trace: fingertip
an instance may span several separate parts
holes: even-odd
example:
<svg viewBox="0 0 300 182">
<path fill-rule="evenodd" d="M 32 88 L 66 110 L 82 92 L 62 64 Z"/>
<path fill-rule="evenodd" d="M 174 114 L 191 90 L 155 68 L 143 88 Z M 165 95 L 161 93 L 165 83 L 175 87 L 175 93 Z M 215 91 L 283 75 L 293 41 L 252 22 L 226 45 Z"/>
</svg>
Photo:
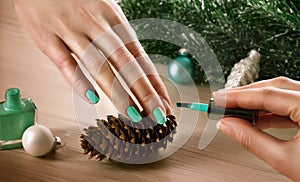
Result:
<svg viewBox="0 0 300 182">
<path fill-rule="evenodd" d="M 160 107 L 157 107 L 153 110 L 153 114 L 158 124 L 165 124 L 167 120 L 166 117 L 166 116 L 163 111 Z"/>
<path fill-rule="evenodd" d="M 226 106 L 226 93 L 224 89 L 220 89 L 222 90 L 219 90 L 215 92 L 212 93 L 213 97 L 214 100 L 216 104 L 223 107 Z"/>
<path fill-rule="evenodd" d="M 220 130 L 221 128 L 221 124 L 222 126 L 221 120 L 219 120 L 216 125 L 217 130 Z"/>
<path fill-rule="evenodd" d="M 166 116 L 166 109 L 164 105 L 164 99 L 162 98 L 158 95 L 153 95 L 155 96 L 151 96 L 151 98 L 146 102 L 148 107 L 148 114 L 149 112 L 155 121 L 159 124 L 163 124 L 167 121 Z"/>
<path fill-rule="evenodd" d="M 159 124 L 165 124 L 167 120 L 166 116 L 171 113 L 171 108 L 168 102 L 163 98 L 157 95 L 157 96 L 152 97 L 152 99 L 150 99 L 148 103 L 150 111 L 151 114 L 154 120 Z"/>
<path fill-rule="evenodd" d="M 127 115 L 129 116 L 132 121 L 136 123 L 141 121 L 142 120 L 142 116 L 141 115 L 135 107 L 131 105 L 131 106 L 128 107 L 126 111 Z"/>
</svg>

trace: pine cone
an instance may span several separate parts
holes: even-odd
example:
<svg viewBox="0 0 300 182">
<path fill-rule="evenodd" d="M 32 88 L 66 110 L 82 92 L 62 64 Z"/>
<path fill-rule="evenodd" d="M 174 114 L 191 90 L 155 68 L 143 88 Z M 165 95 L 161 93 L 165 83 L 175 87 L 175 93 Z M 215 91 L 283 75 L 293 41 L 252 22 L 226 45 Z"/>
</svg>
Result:
<svg viewBox="0 0 300 182">
<path fill-rule="evenodd" d="M 91 159 L 94 157 L 101 161 L 106 158 L 109 160 L 129 161 L 140 160 L 151 157 L 153 154 L 157 153 L 160 148 L 166 149 L 167 143 L 173 141 L 173 136 L 176 132 L 177 123 L 175 117 L 172 115 L 167 116 L 167 122 L 162 125 L 158 124 L 149 117 L 145 117 L 141 122 L 135 123 L 120 114 L 117 118 L 111 115 L 107 116 L 107 121 L 102 119 L 102 120 L 97 119 L 97 126 L 91 126 L 84 129 L 85 133 L 80 136 L 81 140 L 81 146 L 84 151 L 83 154 L 89 154 Z"/>
</svg>

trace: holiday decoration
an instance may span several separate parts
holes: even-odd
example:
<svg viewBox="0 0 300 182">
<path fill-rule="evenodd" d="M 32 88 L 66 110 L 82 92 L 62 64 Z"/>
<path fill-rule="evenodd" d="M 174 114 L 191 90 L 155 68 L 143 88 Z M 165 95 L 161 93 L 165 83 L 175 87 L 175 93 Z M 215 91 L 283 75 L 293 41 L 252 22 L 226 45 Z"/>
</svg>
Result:
<svg viewBox="0 0 300 182">
<path fill-rule="evenodd" d="M 167 116 L 167 121 L 164 125 L 157 124 L 151 119 L 148 117 L 144 118 L 140 123 L 135 123 L 120 114 L 118 118 L 111 116 L 107 116 L 107 120 L 97 120 L 97 126 L 91 126 L 83 130 L 86 133 L 81 135 L 81 146 L 84 151 L 83 154 L 89 154 L 91 158 L 95 157 L 97 159 L 101 161 L 106 158 L 110 160 L 115 159 L 122 159 L 126 161 L 138 160 L 142 158 L 147 158 L 158 152 L 159 148 L 166 148 L 168 142 L 172 142 L 173 136 L 176 132 L 176 128 L 177 124 L 174 116 L 171 115 Z M 114 142 L 118 139 L 125 142 Z M 112 134 L 117 138 L 110 136 Z M 130 145 L 135 144 L 137 145 Z"/>
<path fill-rule="evenodd" d="M 265 79 L 280 76 L 285 76 L 300 80 L 300 0 L 274 0 L 270 1 L 254 0 L 173 0 L 121 0 L 120 5 L 128 19 L 132 20 L 144 18 L 158 18 L 170 20 L 180 23 L 188 27 L 201 34 L 216 55 L 222 67 L 225 77 L 228 76 L 233 66 L 238 60 L 242 59 L 247 52 L 252 49 L 258 50 L 262 55 L 260 64 L 261 68 L 259 79 Z M 170 57 L 175 57 L 178 47 L 167 42 L 156 40 L 141 40 L 142 44 L 148 54 L 161 54 Z M 194 79 L 196 83 L 206 84 L 208 81 L 200 66 L 196 64 L 196 71 Z M 138 27 L 133 26 L 138 34 Z M 170 26 L 169 30 L 175 29 Z"/>
<path fill-rule="evenodd" d="M 33 156 L 39 157 L 47 154 L 54 150 L 56 146 L 61 144 L 60 138 L 58 137 L 53 136 L 52 132 L 46 127 L 42 125 L 34 125 L 30 127 L 23 133 L 22 140 L 23 147 L 27 153 L 28 153 Z"/>
<path fill-rule="evenodd" d="M 227 81 L 225 85 L 225 88 L 232 88 L 249 84 L 253 82 L 258 78 L 260 67 L 259 69 L 260 54 L 256 51 L 254 50 L 250 51 L 250 52 L 248 57 L 235 64 L 230 73 L 227 79 Z"/>
<path fill-rule="evenodd" d="M 191 59 L 191 56 L 186 49 L 180 49 L 179 51 L 179 55 L 169 63 L 168 68 L 168 74 L 172 81 L 179 84 L 186 84 L 192 81 L 195 73 L 195 68 L 194 64 Z"/>
</svg>

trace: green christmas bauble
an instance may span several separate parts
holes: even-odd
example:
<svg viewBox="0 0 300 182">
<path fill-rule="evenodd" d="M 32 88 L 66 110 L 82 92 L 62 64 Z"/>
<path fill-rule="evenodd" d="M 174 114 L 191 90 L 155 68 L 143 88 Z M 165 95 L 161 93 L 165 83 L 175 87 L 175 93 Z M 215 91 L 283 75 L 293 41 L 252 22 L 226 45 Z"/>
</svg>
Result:
<svg viewBox="0 0 300 182">
<path fill-rule="evenodd" d="M 191 57 L 186 50 L 182 50 L 182 48 L 179 52 L 179 55 L 168 64 L 168 73 L 171 80 L 178 84 L 187 84 L 191 82 L 192 81 L 195 74 L 195 66 L 191 59 Z"/>
</svg>

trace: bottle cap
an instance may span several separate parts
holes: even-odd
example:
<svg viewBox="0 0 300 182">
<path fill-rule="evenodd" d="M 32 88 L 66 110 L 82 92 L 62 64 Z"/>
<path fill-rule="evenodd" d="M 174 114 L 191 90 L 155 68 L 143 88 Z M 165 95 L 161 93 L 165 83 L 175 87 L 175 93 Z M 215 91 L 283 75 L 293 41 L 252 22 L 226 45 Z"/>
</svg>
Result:
<svg viewBox="0 0 300 182">
<path fill-rule="evenodd" d="M 6 110 L 18 110 L 22 108 L 23 104 L 21 100 L 21 96 L 20 91 L 18 88 L 10 88 L 6 90 L 5 96 L 6 102 L 5 100 L 4 106 Z"/>
<path fill-rule="evenodd" d="M 181 48 L 178 52 L 178 54 L 183 56 L 192 57 L 189 50 L 185 48 Z"/>
</svg>

